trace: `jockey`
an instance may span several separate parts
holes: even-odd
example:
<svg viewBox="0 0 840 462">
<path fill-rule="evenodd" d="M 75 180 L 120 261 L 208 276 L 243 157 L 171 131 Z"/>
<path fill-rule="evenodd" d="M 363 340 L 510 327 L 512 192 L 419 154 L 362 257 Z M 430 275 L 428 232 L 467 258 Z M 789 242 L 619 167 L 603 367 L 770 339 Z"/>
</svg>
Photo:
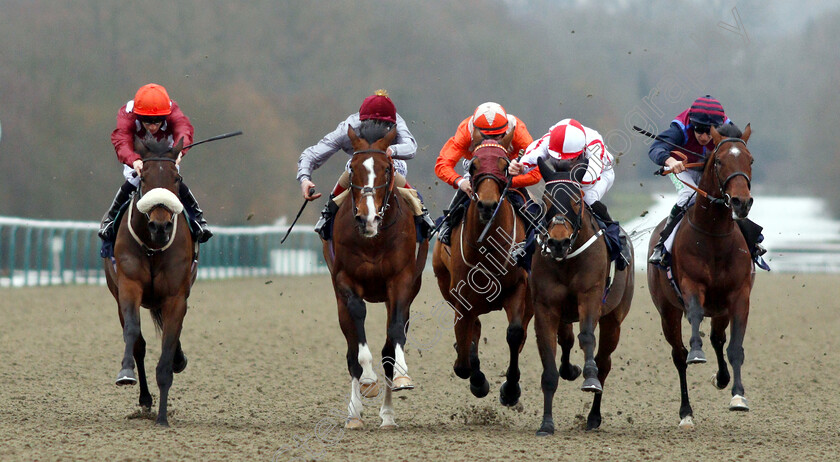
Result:
<svg viewBox="0 0 840 462">
<path fill-rule="evenodd" d="M 619 232 L 618 223 L 611 218 L 606 207 L 602 200 L 615 181 L 615 173 L 613 168 L 614 158 L 606 148 L 601 135 L 596 131 L 581 124 L 576 120 L 566 118 L 552 126 L 546 134 L 529 145 L 520 161 L 513 161 L 507 170 L 512 174 L 517 175 L 537 170 L 537 159 L 552 159 L 572 161 L 585 158 L 586 170 L 580 182 L 583 192 L 584 201 L 599 219 L 614 230 L 616 238 Z M 624 269 L 630 260 L 626 239 L 621 239 L 621 259 L 617 265 L 619 270 Z"/>
<path fill-rule="evenodd" d="M 435 174 L 443 181 L 453 186 L 457 191 L 444 215 L 437 238 L 442 244 L 449 245 L 452 227 L 457 224 L 461 214 L 455 210 L 468 201 L 472 191 L 469 178 L 458 174 L 454 168 L 458 161 L 472 158 L 474 135 L 479 134 L 481 139 L 501 139 L 512 130 L 514 133 L 508 155 L 509 159 L 516 159 L 520 151 L 525 149 L 533 140 L 524 123 L 518 117 L 507 113 L 502 106 L 494 102 L 485 102 L 476 108 L 473 115 L 465 119 L 459 124 L 455 134 L 443 145 L 435 165 Z M 542 179 L 538 170 L 534 170 L 528 174 L 512 178 L 511 188 L 523 188 L 537 183 Z"/>
<path fill-rule="evenodd" d="M 684 214 L 695 194 L 694 190 L 685 186 L 683 182 L 696 187 L 703 173 L 703 167 L 686 169 L 685 163 L 704 162 L 708 153 L 714 151 L 715 146 L 710 133 L 710 127 L 718 128 L 725 124 L 735 125 L 726 115 L 721 103 L 709 95 L 696 99 L 690 107 L 678 115 L 671 123 L 668 129 L 659 134 L 659 138 L 666 141 L 655 140 L 649 150 L 649 157 L 656 164 L 665 167 L 672 173 L 668 175 L 676 188 L 678 197 L 669 215 L 664 227 L 648 261 L 653 264 L 663 265 L 664 243 Z M 745 236 L 752 235 L 757 236 L 747 241 L 758 241 L 753 243 L 752 256 L 756 260 L 767 251 L 758 243 L 762 240 L 760 233 L 762 228 L 747 218 L 736 221 Z M 700 155 L 689 154 L 677 150 L 672 146 L 680 146 Z M 685 154 L 688 158 L 683 162 L 671 154 Z"/>
<path fill-rule="evenodd" d="M 106 242 L 115 240 L 114 222 L 117 216 L 139 185 L 143 162 L 134 149 L 135 138 L 159 141 L 167 140 L 173 146 L 180 138 L 185 146 L 193 142 L 194 128 L 189 119 L 181 110 L 177 103 L 171 99 L 163 86 L 151 83 L 139 88 L 133 100 L 129 101 L 119 109 L 117 116 L 117 125 L 110 137 L 118 158 L 123 164 L 123 174 L 126 180 L 117 193 L 108 211 L 103 217 L 98 235 Z M 199 243 L 205 243 L 213 234 L 208 228 L 201 209 L 184 181 L 180 182 L 179 196 L 196 230 L 196 238 Z M 188 150 L 182 150 L 176 161 L 177 166 Z"/>
<path fill-rule="evenodd" d="M 386 151 L 389 156 L 394 159 L 394 186 L 401 188 L 417 198 L 417 207 L 415 211 L 415 222 L 419 228 L 423 237 L 427 239 L 434 225 L 416 191 L 406 181 L 407 169 L 406 160 L 415 158 L 417 144 L 407 125 L 396 109 L 386 90 L 380 89 L 363 101 L 358 112 L 350 115 L 315 145 L 309 147 L 302 152 L 299 158 L 297 176 L 304 198 L 309 201 L 316 199 L 322 195 L 313 193 L 315 185 L 311 179 L 312 172 L 326 162 L 332 155 L 341 150 L 352 156 L 354 152 L 348 133 L 348 126 L 352 126 L 357 133 L 363 123 L 385 123 L 396 125 L 397 134 L 394 143 Z M 325 240 L 330 240 L 330 222 L 339 208 L 344 196 L 335 201 L 336 197 L 350 187 L 349 159 L 345 171 L 339 178 L 315 227 L 315 231 Z"/>
</svg>

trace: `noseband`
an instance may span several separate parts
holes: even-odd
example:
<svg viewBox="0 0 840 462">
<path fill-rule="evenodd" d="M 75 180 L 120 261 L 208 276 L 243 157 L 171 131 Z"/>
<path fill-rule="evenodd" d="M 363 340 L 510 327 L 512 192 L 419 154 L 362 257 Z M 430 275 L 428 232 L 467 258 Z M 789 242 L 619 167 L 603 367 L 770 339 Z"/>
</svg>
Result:
<svg viewBox="0 0 840 462">
<path fill-rule="evenodd" d="M 177 230 L 177 220 L 178 214 L 162 203 L 157 204 L 143 212 L 138 209 L 145 217 L 147 222 L 151 221 L 150 215 L 151 211 L 158 207 L 162 207 L 169 211 L 171 215 L 170 222 L 173 223 L 173 230 L 168 242 L 162 247 L 158 248 L 150 248 L 136 233 L 131 225 L 131 221 L 132 212 L 135 207 L 136 203 L 140 201 L 144 195 L 142 186 L 143 180 L 142 175 L 140 177 L 140 184 L 138 185 L 136 197 L 132 198 L 132 202 L 129 206 L 127 219 L 129 232 L 136 242 L 143 248 L 147 255 L 151 256 L 152 254 L 162 252 L 169 248 L 174 241 Z M 176 160 L 166 157 L 152 157 L 143 159 L 144 163 L 151 161 L 168 161 L 176 164 Z"/>
<path fill-rule="evenodd" d="M 583 244 L 573 252 L 570 253 L 576 242 L 582 227 L 582 220 L 583 210 L 585 205 L 581 196 L 579 210 L 572 220 L 568 219 L 564 213 L 558 213 L 546 221 L 545 232 L 537 235 L 537 241 L 540 246 L 542 256 L 551 258 L 558 262 L 573 258 L 579 255 L 589 247 L 603 234 L 603 230 L 599 230 Z M 556 225 L 561 225 L 568 228 L 571 225 L 572 232 L 569 238 L 570 242 L 568 247 L 562 255 L 555 255 L 548 244 L 550 238 L 549 233 L 551 228 Z M 579 187 L 578 183 L 572 180 L 561 179 L 546 182 L 547 187 L 552 184 L 561 183 L 573 184 Z M 554 196 L 550 191 L 548 193 L 553 202 Z"/>
<path fill-rule="evenodd" d="M 352 166 L 349 168 L 350 182 L 350 188 L 360 190 L 361 197 L 373 197 L 377 189 L 387 188 L 386 194 L 380 207 L 375 213 L 375 216 L 384 221 L 384 215 L 390 207 L 390 198 L 393 193 L 393 159 L 388 157 L 390 167 L 386 169 L 386 182 L 377 186 L 358 186 L 353 183 L 353 170 Z M 385 151 L 374 149 L 367 149 L 353 152 L 353 156 L 364 153 L 371 153 L 387 155 Z M 350 194 L 353 207 L 354 215 L 358 214 L 358 207 L 356 204 L 354 195 Z"/>
</svg>

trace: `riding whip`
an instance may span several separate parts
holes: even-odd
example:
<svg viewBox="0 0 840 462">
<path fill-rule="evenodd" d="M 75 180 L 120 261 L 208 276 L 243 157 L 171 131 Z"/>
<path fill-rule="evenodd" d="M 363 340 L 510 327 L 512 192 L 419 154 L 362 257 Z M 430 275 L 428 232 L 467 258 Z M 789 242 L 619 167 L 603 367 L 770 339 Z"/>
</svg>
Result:
<svg viewBox="0 0 840 462">
<path fill-rule="evenodd" d="M 280 242 L 281 246 L 285 241 L 289 235 L 294 226 L 301 215 L 303 211 L 306 206 L 310 201 L 306 199 L 305 200 L 296 216 L 291 225 L 288 229 L 285 235 Z M 314 195 L 315 191 L 315 187 L 310 187 L 308 191 L 309 196 Z"/>
<path fill-rule="evenodd" d="M 183 147 L 182 149 L 187 149 L 207 142 L 219 140 L 240 135 L 244 132 L 240 131 L 233 132 L 219 135 L 201 141 L 195 142 Z"/>
</svg>

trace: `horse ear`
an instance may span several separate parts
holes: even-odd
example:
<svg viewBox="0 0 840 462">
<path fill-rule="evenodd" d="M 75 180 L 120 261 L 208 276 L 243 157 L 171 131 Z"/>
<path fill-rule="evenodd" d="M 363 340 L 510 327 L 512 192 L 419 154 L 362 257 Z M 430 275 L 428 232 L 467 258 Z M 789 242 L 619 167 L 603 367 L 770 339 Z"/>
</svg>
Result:
<svg viewBox="0 0 840 462">
<path fill-rule="evenodd" d="M 357 135 L 356 132 L 352 126 L 348 124 L 348 129 L 347 134 L 351 142 L 351 145 L 355 148 L 353 149 L 357 148 L 359 141 L 360 143 L 360 139 Z"/>
<path fill-rule="evenodd" d="M 479 128 L 474 128 L 473 132 L 472 133 L 471 142 L 469 148 L 469 152 L 473 152 L 478 145 L 483 141 L 483 137 L 478 129 Z"/>
<path fill-rule="evenodd" d="M 751 135 L 751 128 L 750 123 L 748 123 L 745 128 L 742 135 L 741 139 L 746 143 Z"/>
<path fill-rule="evenodd" d="M 512 129 L 507 133 L 506 133 L 504 137 L 500 140 L 500 144 L 507 150 L 510 146 L 515 132 L 516 131 Z"/>
<path fill-rule="evenodd" d="M 141 156 L 141 158 L 148 154 L 149 150 L 141 138 L 135 136 L 134 141 L 134 151 Z"/>
<path fill-rule="evenodd" d="M 179 138 L 178 142 L 176 144 L 172 149 L 171 151 L 173 156 L 173 158 L 177 158 L 179 154 L 180 154 L 182 150 L 184 145 L 183 140 L 183 138 Z"/>
<path fill-rule="evenodd" d="M 537 161 L 538 167 L 540 171 L 541 175 L 545 179 L 551 179 L 556 173 L 548 164 L 543 158 L 538 158 Z"/>
<path fill-rule="evenodd" d="M 391 129 L 389 131 L 383 138 L 385 141 L 387 146 L 389 146 L 393 143 L 395 139 L 397 134 L 396 125 L 393 125 Z"/>
<path fill-rule="evenodd" d="M 711 128 L 710 126 L 710 131 L 714 145 L 718 145 L 719 143 L 723 138 L 723 137 L 717 130 L 713 125 Z"/>
<path fill-rule="evenodd" d="M 582 183 L 588 168 L 588 164 L 582 160 L 581 162 L 577 162 L 572 165 L 570 171 L 570 178 L 579 183 Z"/>
</svg>

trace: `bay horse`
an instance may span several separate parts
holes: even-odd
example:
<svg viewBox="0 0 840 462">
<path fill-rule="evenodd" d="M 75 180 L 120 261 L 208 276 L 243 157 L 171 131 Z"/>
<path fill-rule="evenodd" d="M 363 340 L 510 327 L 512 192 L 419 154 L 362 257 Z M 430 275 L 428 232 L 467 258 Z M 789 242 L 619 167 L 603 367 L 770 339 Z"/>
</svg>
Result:
<svg viewBox="0 0 840 462">
<path fill-rule="evenodd" d="M 726 352 L 732 367 L 734 378 L 731 391 L 730 410 L 745 411 L 749 409 L 742 384 L 741 369 L 744 359 L 743 343 L 749 311 L 750 295 L 755 275 L 749 248 L 735 221 L 747 217 L 753 202 L 750 191 L 752 156 L 746 144 L 752 132 L 748 124 L 743 133 L 729 124 L 719 132 L 712 127 L 712 137 L 716 146 L 705 162 L 696 201 L 686 213 L 684 221 L 674 233 L 671 262 L 674 285 L 668 280 L 667 272 L 650 263 L 647 270 L 649 291 L 660 315 L 663 333 L 672 349 L 672 360 L 678 371 L 681 391 L 680 428 L 694 428 L 693 412 L 689 402 L 686 375 L 687 364 L 706 363 L 699 327 L 704 317 L 711 317 L 710 340 L 717 356 L 718 371 L 711 379 L 718 389 L 725 389 L 731 378 L 722 352 L 726 341 L 726 329 L 729 325 L 731 337 Z M 690 352 L 685 349 L 681 331 L 681 319 L 685 314 L 691 327 Z M 654 230 L 649 247 L 650 253 L 664 224 L 664 219 Z"/>
<path fill-rule="evenodd" d="M 604 383 L 611 369 L 611 355 L 618 345 L 622 322 L 628 314 L 634 292 L 634 271 L 632 249 L 630 245 L 630 260 L 625 269 L 618 271 L 610 279 L 610 262 L 606 241 L 591 211 L 585 206 L 580 181 L 586 169 L 586 163 L 574 165 L 568 162 L 559 162 L 557 172 L 540 158 L 538 163 L 545 185 L 543 200 L 546 210 L 543 227 L 538 231 L 541 250 L 534 255 L 530 282 L 535 318 L 535 331 L 538 349 L 543 367 L 541 382 L 544 398 L 544 414 L 537 436 L 553 435 L 555 429 L 552 414 L 553 399 L 558 385 L 558 377 L 573 382 L 581 373 L 581 368 L 569 362 L 570 351 L 574 344 L 573 323 L 579 322 L 579 344 L 584 353 L 583 382 L 581 390 L 594 393 L 593 403 L 587 419 L 586 430 L 598 429 L 601 423 L 600 407 Z M 558 342 L 562 348 L 560 368 L 556 366 L 556 351 Z M 599 329 L 598 350 L 595 355 L 596 340 L 594 332 L 597 325 Z"/>
<path fill-rule="evenodd" d="M 396 128 L 375 120 L 363 121 L 358 136 L 352 126 L 347 130 L 354 150 L 350 165 L 350 180 L 349 199 L 342 202 L 335 216 L 333 238 L 323 242 L 323 254 L 329 268 L 337 301 L 339 322 L 347 343 L 347 364 L 351 379 L 351 394 L 345 428 L 361 428 L 362 399 L 377 397 L 380 391 L 365 333 L 366 302 L 384 303 L 387 311 L 387 336 L 382 352 L 382 364 L 386 378 L 385 396 L 379 414 L 382 420 L 380 428 L 387 429 L 396 427 L 391 391 L 414 389 L 414 384 L 408 373 L 404 351 L 409 323 L 410 306 L 419 291 L 428 248 L 428 240 L 417 242 L 413 215 L 407 203 L 394 189 L 394 165 L 386 150 L 396 137 Z"/>
<path fill-rule="evenodd" d="M 194 262 L 196 250 L 178 194 L 181 177 L 176 166 L 176 161 L 183 146 L 182 139 L 172 148 L 166 140 L 161 142 L 135 142 L 135 151 L 140 154 L 143 161 L 139 187 L 121 218 L 114 246 L 114 261 L 106 257 L 104 264 L 107 285 L 117 302 L 125 346 L 121 368 L 116 381 L 117 385 L 135 385 L 138 381 L 134 370 L 136 361 L 140 385 L 139 404 L 144 411 L 150 411 L 153 401 L 148 388 L 144 364 L 146 343 L 141 332 L 139 310 L 141 306 L 149 309 L 157 330 L 162 333 L 162 351 L 156 370 L 156 378 L 160 393 L 159 409 L 156 424 L 168 427 L 167 410 L 168 392 L 173 381 L 173 373 L 181 373 L 188 364 L 179 340 L 191 287 L 198 271 Z"/>
<path fill-rule="evenodd" d="M 471 185 L 474 192 L 461 223 L 453 227 L 450 247 L 436 242 L 433 252 L 433 268 L 441 293 L 455 313 L 454 326 L 457 356 L 453 369 L 458 377 L 470 380 L 470 390 L 474 396 L 481 398 L 489 394 L 489 383 L 481 370 L 478 352 L 481 329 L 480 316 L 489 312 L 504 309 L 509 319 L 506 338 L 509 347 L 510 357 L 506 378 L 500 389 L 500 403 L 506 406 L 516 406 L 521 395 L 519 357 L 525 343 L 528 323 L 533 315 L 528 288 L 528 276 L 526 270 L 516 264 L 516 258 L 524 254 L 525 228 L 523 221 L 517 217 L 514 205 L 502 195 L 510 179 L 507 173 L 509 162 L 507 155 L 513 131 L 499 141 L 485 140 L 475 147 L 469 168 Z M 487 239 L 479 245 L 481 233 L 486 233 Z"/>
</svg>

